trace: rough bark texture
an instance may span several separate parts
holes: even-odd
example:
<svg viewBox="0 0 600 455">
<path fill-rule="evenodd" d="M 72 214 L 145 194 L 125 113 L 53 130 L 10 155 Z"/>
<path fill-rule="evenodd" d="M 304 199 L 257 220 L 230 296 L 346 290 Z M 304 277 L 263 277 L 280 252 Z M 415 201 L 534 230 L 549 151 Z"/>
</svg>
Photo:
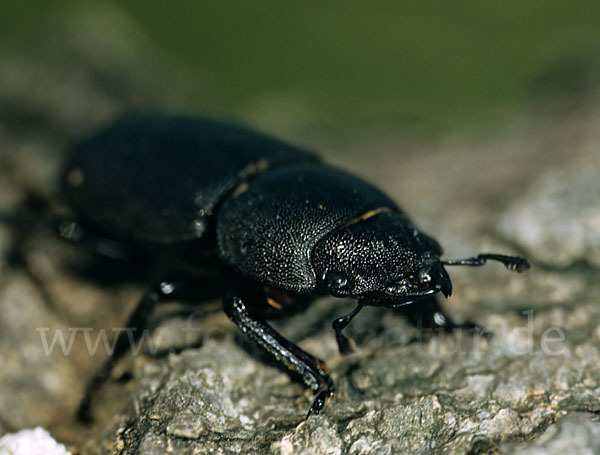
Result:
<svg viewBox="0 0 600 455">
<path fill-rule="evenodd" d="M 93 344 L 100 330 L 122 326 L 145 285 L 131 281 L 85 279 L 80 270 L 92 267 L 92 257 L 62 242 L 30 220 L 18 229 L 0 223 L 0 435 L 40 425 L 76 453 L 163 454 L 219 453 L 332 454 L 441 453 L 598 453 L 600 396 L 600 255 L 600 108 L 592 101 L 587 105 L 518 119 L 500 135 L 484 139 L 449 138 L 428 144 L 406 143 L 399 139 L 349 138 L 343 154 L 329 158 L 381 185 L 425 231 L 437 237 L 450 257 L 464 257 L 485 249 L 518 253 L 531 257 L 534 267 L 524 275 L 509 274 L 498 264 L 479 269 L 452 269 L 455 293 L 445 308 L 458 320 L 474 320 L 494 333 L 490 339 L 466 333 L 420 333 L 398 316 L 382 309 L 365 309 L 347 329 L 356 342 L 356 352 L 348 357 L 339 356 L 330 324 L 334 316 L 343 314 L 348 304 L 330 298 L 318 302 L 304 314 L 276 323 L 283 333 L 326 361 L 339 391 L 322 415 L 303 420 L 313 396 L 279 369 L 264 363 L 220 312 L 207 310 L 201 315 L 167 317 L 152 338 L 165 355 L 150 356 L 146 349 L 120 362 L 114 377 L 97 395 L 94 425 L 84 428 L 72 418 L 85 382 L 103 359 L 102 344 L 91 358 L 85 343 L 86 332 Z M 54 179 L 70 140 L 128 109 L 178 105 L 176 87 L 149 77 L 139 53 L 125 33 L 108 41 L 87 29 L 11 57 L 0 69 L 0 204 L 2 215 L 16 212 L 28 188 L 49 196 L 55 192 Z M 42 342 L 45 335 L 50 343 L 58 330 L 75 341 L 68 356 L 57 346 L 47 355 Z M 23 260 L 9 262 L 7 255 L 18 243 Z M 168 349 L 191 340 L 196 347 L 180 352 Z"/>
</svg>

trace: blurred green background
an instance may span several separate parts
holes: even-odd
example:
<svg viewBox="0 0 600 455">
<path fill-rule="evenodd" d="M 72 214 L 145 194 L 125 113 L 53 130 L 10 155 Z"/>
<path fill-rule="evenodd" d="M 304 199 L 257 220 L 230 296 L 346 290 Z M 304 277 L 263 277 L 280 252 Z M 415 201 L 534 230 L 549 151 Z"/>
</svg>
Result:
<svg viewBox="0 0 600 455">
<path fill-rule="evenodd" d="M 374 2 L 361 0 L 284 2 L 272 0 L 237 1 L 217 0 L 155 2 L 138 0 L 111 2 L 126 15 L 157 56 L 157 65 L 180 69 L 190 83 L 193 106 L 222 115 L 244 117 L 275 107 L 302 121 L 308 121 L 336 131 L 359 127 L 424 128 L 428 131 L 445 129 L 460 124 L 508 118 L 514 110 L 540 105 L 540 101 L 583 96 L 595 87 L 600 76 L 600 2 L 591 0 L 541 0 Z M 0 44 L 5 49 L 42 39 L 48 31 L 59 26 L 70 11 L 92 5 L 90 1 L 3 0 L 0 15 Z"/>
</svg>

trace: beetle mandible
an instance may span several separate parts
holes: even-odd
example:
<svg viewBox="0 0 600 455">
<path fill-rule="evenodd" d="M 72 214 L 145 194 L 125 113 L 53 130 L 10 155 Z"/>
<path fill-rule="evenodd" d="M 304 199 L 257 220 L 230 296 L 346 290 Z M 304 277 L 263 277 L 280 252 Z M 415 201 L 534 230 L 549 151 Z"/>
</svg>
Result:
<svg viewBox="0 0 600 455">
<path fill-rule="evenodd" d="M 155 282 L 131 314 L 128 325 L 140 335 L 153 308 L 160 302 L 176 300 L 195 304 L 216 296 L 223 297 L 223 310 L 244 334 L 301 378 L 317 394 L 307 416 L 320 411 L 336 389 L 322 361 L 285 339 L 264 320 L 270 314 L 291 305 L 304 307 L 320 295 L 357 299 L 356 309 L 332 322 L 340 352 L 347 353 L 351 346 L 342 331 L 365 305 L 404 309 L 412 319 L 426 319 L 429 324 L 454 327 L 432 296 L 440 292 L 448 298 L 453 290 L 445 265 L 482 265 L 488 260 L 500 261 L 509 269 L 521 272 L 530 267 L 524 258 L 487 253 L 461 260 L 441 261 L 442 249 L 436 240 L 417 229 L 395 203 L 379 189 L 357 177 L 321 162 L 316 156 L 300 148 L 250 130 L 209 119 L 161 114 L 136 114 L 125 117 L 75 147 L 63 173 L 62 189 L 75 221 L 62 222 L 61 237 L 86 244 L 102 254 L 121 259 L 142 258 Z M 116 341 L 114 352 L 87 388 L 79 410 L 81 419 L 89 418 L 91 394 L 109 374 L 116 360 L 125 353 L 130 341 L 121 335 Z M 223 280 L 204 280 L 192 271 L 197 266 L 208 264 L 217 269 Z"/>
</svg>

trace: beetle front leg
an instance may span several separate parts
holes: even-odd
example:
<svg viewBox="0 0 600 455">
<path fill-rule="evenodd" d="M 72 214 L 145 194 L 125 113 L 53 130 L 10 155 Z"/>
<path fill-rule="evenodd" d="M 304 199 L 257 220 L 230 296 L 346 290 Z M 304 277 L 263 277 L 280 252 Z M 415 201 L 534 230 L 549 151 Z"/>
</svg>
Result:
<svg viewBox="0 0 600 455">
<path fill-rule="evenodd" d="M 461 324 L 455 322 L 450 316 L 445 313 L 436 296 L 430 296 L 401 307 L 396 311 L 406 317 L 411 324 L 423 331 L 433 331 L 450 333 L 460 330 L 464 330 L 484 336 L 489 336 L 489 332 L 484 328 L 471 321 L 467 321 Z"/>
<path fill-rule="evenodd" d="M 335 393 L 334 383 L 326 371 L 324 362 L 311 355 L 286 339 L 277 332 L 258 315 L 251 310 L 250 302 L 246 301 L 237 291 L 231 291 L 224 297 L 224 310 L 227 315 L 241 330 L 245 335 L 274 357 L 276 361 L 287 367 L 288 369 L 297 373 L 303 378 L 304 383 L 314 391 L 317 395 L 307 414 L 307 419 L 313 413 L 318 414 L 323 408 L 327 400 Z"/>
<path fill-rule="evenodd" d="M 343 330 L 358 313 L 363 307 L 363 303 L 359 301 L 357 307 L 351 312 L 333 321 L 332 326 L 335 332 L 339 351 L 342 354 L 346 355 L 351 354 L 353 350 L 350 344 L 349 340 L 342 332 Z"/>
</svg>

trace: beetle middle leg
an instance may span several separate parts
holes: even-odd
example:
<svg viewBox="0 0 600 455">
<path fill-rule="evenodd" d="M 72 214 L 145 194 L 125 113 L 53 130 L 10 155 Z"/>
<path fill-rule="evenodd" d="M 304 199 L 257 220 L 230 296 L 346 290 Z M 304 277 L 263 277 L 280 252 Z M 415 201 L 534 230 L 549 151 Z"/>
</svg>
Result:
<svg viewBox="0 0 600 455">
<path fill-rule="evenodd" d="M 317 395 L 307 414 L 307 418 L 313 413 L 318 414 L 323 408 L 328 398 L 332 397 L 335 391 L 333 381 L 326 371 L 324 362 L 318 359 L 287 340 L 264 321 L 257 311 L 253 311 L 253 308 L 260 307 L 261 302 L 256 303 L 253 299 L 264 299 L 264 295 L 256 293 L 241 293 L 237 290 L 232 290 L 224 297 L 224 310 L 227 315 L 241 330 L 244 334 L 267 352 L 274 357 L 276 361 L 301 376 L 305 384 L 313 390 Z"/>
<path fill-rule="evenodd" d="M 83 422 L 91 422 L 90 412 L 92 399 L 95 392 L 110 376 L 116 362 L 131 348 L 139 341 L 148 326 L 148 319 L 157 304 L 175 301 L 196 302 L 200 303 L 215 296 L 215 290 L 209 287 L 203 287 L 189 280 L 184 279 L 180 280 L 164 280 L 154 286 L 143 296 L 130 316 L 126 326 L 128 330 L 118 332 L 114 341 L 112 353 L 100 369 L 87 384 L 84 394 L 77 411 L 77 418 Z"/>
</svg>

